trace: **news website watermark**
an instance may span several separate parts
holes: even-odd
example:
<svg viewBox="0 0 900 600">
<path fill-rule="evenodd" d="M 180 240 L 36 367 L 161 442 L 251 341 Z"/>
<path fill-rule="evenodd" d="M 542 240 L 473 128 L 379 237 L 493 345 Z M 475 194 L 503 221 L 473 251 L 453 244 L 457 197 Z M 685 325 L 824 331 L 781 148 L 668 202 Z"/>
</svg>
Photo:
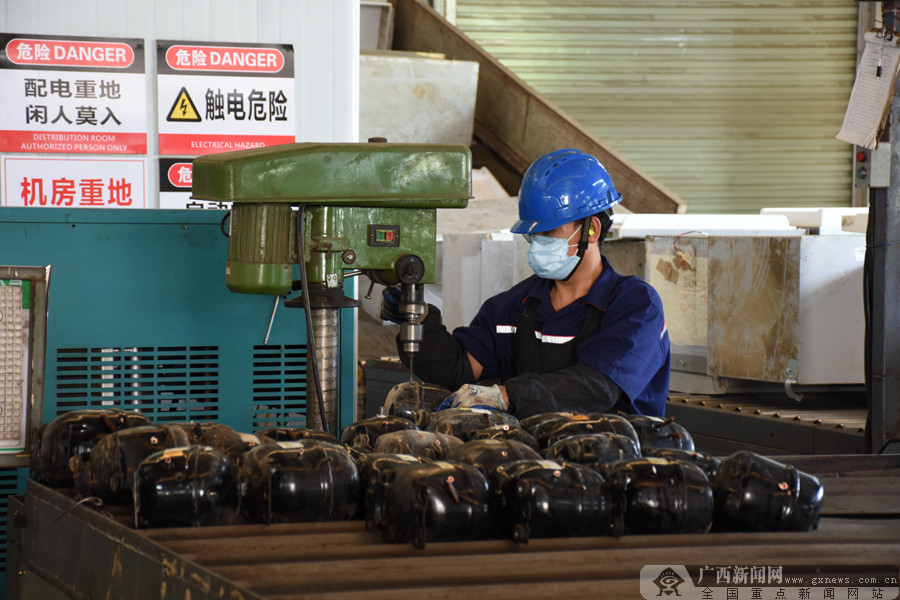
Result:
<svg viewBox="0 0 900 600">
<path fill-rule="evenodd" d="M 897 566 L 876 566 L 756 565 L 672 565 L 646 565 L 641 569 L 640 590 L 642 597 L 647 599 L 716 600 L 896 600 L 900 595 Z"/>
</svg>

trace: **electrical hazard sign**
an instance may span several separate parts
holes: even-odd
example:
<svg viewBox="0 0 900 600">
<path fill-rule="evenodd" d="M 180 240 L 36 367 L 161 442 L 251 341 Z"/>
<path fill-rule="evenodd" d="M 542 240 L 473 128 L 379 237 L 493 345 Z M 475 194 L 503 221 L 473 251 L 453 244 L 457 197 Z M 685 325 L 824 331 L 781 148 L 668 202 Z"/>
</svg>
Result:
<svg viewBox="0 0 900 600">
<path fill-rule="evenodd" d="M 144 154 L 147 150 L 146 85 L 144 63 L 144 41 L 139 39 L 101 38 L 0 33 L 0 135 L 0 152 L 37 153 Z"/>
<path fill-rule="evenodd" d="M 191 156 L 261 147 L 294 142 L 296 133 L 296 108 L 293 49 L 291 45 L 277 44 L 227 44 L 203 42 L 159 41 L 157 45 L 157 69 L 159 154 L 169 156 Z"/>
<path fill-rule="evenodd" d="M 182 87 L 175 100 L 171 108 L 167 117 L 167 121 L 180 121 L 199 122 L 201 119 L 195 106 L 186 88 Z"/>
<path fill-rule="evenodd" d="M 226 210 L 231 209 L 231 202 L 209 201 L 192 198 L 192 158 L 186 158 L 167 157 L 158 159 L 159 169 L 159 209 L 186 209 L 195 210 L 199 209 Z"/>
</svg>

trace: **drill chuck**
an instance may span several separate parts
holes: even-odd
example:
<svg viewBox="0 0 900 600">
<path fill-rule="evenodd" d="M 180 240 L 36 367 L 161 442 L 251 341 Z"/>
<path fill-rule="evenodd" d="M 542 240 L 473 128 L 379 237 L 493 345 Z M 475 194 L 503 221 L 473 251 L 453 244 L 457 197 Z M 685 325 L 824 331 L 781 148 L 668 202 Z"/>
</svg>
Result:
<svg viewBox="0 0 900 600">
<path fill-rule="evenodd" d="M 407 321 L 401 324 L 399 338 L 403 351 L 409 355 L 417 354 L 423 335 L 423 327 L 420 320 L 427 310 L 427 306 L 424 301 L 424 292 L 421 284 L 401 284 L 401 293 L 400 311 L 406 316 Z"/>
<path fill-rule="evenodd" d="M 419 323 L 413 323 L 407 322 L 400 325 L 400 339 L 403 351 L 409 355 L 413 355 L 418 352 L 423 333 L 423 326 Z"/>
</svg>

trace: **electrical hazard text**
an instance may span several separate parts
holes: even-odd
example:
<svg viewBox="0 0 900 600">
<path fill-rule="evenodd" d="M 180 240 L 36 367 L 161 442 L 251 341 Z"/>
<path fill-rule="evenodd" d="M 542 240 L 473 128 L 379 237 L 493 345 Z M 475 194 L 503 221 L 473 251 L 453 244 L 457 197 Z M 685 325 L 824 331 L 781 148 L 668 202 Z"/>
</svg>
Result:
<svg viewBox="0 0 900 600">
<path fill-rule="evenodd" d="M 260 90 L 252 89 L 245 99 L 244 93 L 236 90 L 223 94 L 221 89 L 213 90 L 208 88 L 205 95 L 206 105 L 206 119 L 210 121 L 232 119 L 238 121 L 287 121 L 287 98 L 282 90 L 270 91 L 266 95 Z"/>
</svg>

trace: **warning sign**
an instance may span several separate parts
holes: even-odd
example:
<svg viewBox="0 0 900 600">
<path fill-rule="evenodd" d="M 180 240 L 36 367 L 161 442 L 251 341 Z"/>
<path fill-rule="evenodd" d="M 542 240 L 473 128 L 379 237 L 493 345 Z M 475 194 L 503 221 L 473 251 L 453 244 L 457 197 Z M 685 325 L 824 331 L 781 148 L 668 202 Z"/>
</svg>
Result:
<svg viewBox="0 0 900 600">
<path fill-rule="evenodd" d="M 209 201 L 191 198 L 192 190 L 192 158 L 159 158 L 159 187 L 160 209 L 214 209 L 227 210 L 231 208 L 231 203 L 225 202 Z"/>
<path fill-rule="evenodd" d="M 201 119 L 193 102 L 186 88 L 182 87 L 176 99 L 171 108 L 167 117 L 167 121 L 184 121 L 199 122 Z"/>
<path fill-rule="evenodd" d="M 292 46 L 279 44 L 221 44 L 178 41 L 160 41 L 157 45 L 157 69 L 159 144 L 159 154 L 192 156 L 295 142 L 296 108 L 293 51 Z"/>
<path fill-rule="evenodd" d="M 37 158 L 2 156 L 2 206 L 82 208 L 146 208 L 145 158 Z"/>
<path fill-rule="evenodd" d="M 4 92 L 0 97 L 0 152 L 142 154 L 147 152 L 146 83 L 144 73 L 144 45 L 143 40 L 6 34 L 0 35 L 0 87 Z"/>
</svg>

